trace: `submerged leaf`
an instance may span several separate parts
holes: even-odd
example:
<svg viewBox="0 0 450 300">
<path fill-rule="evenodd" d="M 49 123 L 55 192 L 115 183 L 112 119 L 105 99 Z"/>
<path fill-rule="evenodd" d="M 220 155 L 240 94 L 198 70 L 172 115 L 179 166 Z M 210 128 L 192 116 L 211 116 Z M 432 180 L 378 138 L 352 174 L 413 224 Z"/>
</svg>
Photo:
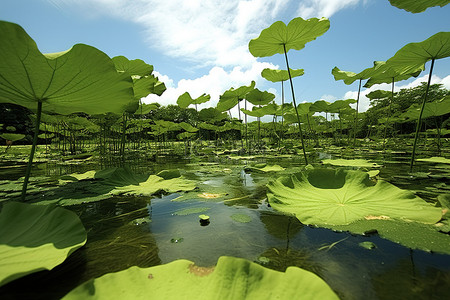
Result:
<svg viewBox="0 0 450 300">
<path fill-rule="evenodd" d="M 366 218 L 385 219 L 393 218 L 433 224 L 441 219 L 441 211 L 408 191 L 402 190 L 385 181 L 379 180 L 374 185 L 366 172 L 349 170 L 313 169 L 308 171 L 282 177 L 268 184 L 268 198 L 272 207 L 277 210 L 295 215 L 303 224 L 328 225 L 343 225 Z"/>
<path fill-rule="evenodd" d="M 173 215 L 177 215 L 182 216 L 193 214 L 201 213 L 209 210 L 211 208 L 205 207 L 196 207 L 192 208 L 189 208 L 177 211 L 173 213 Z"/>
<path fill-rule="evenodd" d="M 120 272 L 107 274 L 99 278 L 93 279 L 83 284 L 70 292 L 62 299 L 79 299 L 120 298 L 139 299 L 146 295 L 150 295 L 155 299 L 246 299 L 250 300 L 275 299 L 295 299 L 300 296 L 306 299 L 339 299 L 326 283 L 314 273 L 295 267 L 288 267 L 284 273 L 265 268 L 255 263 L 239 258 L 221 256 L 216 267 L 200 267 L 187 260 L 177 260 L 170 263 L 149 268 L 132 267 Z"/>
<path fill-rule="evenodd" d="M 322 160 L 323 165 L 324 164 L 328 164 L 338 166 L 342 166 L 363 167 L 369 168 L 374 167 L 381 167 L 381 165 L 376 164 L 378 163 L 373 163 L 368 161 L 364 159 L 354 159 L 350 160 L 342 159 L 326 159 Z"/>
<path fill-rule="evenodd" d="M 442 157 L 429 157 L 431 158 L 427 158 L 417 159 L 417 161 L 421 161 L 433 163 L 437 163 L 450 164 L 450 159 Z"/>
<path fill-rule="evenodd" d="M 118 194 L 137 195 L 150 196 L 159 192 L 163 191 L 169 193 L 180 191 L 188 191 L 193 190 L 196 186 L 195 182 L 190 180 L 179 177 L 174 178 L 165 180 L 165 179 L 156 175 L 150 175 L 146 181 L 142 182 L 137 185 L 130 185 L 117 187 L 111 191 L 111 194 Z"/>
<path fill-rule="evenodd" d="M 251 221 L 252 219 L 251 217 L 245 214 L 234 214 L 230 216 L 234 221 L 242 223 L 247 223 Z"/>
<path fill-rule="evenodd" d="M 52 206 L 37 206 L 15 202 L 11 202 L 4 205 L 0 215 L 0 286 L 27 274 L 47 269 L 50 270 L 61 263 L 72 253 L 77 249 L 84 245 L 86 241 L 86 232 L 81 222 L 75 213 L 65 209 Z"/>
</svg>

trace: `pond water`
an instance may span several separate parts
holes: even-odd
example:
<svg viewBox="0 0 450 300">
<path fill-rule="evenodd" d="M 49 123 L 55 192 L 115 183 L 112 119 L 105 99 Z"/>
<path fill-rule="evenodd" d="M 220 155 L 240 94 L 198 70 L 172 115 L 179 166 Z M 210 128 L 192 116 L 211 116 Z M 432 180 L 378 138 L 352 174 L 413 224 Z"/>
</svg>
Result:
<svg viewBox="0 0 450 300">
<path fill-rule="evenodd" d="M 105 200 L 66 207 L 78 214 L 88 233 L 88 243 L 74 253 L 62 264 L 51 271 L 42 271 L 11 282 L 0 289 L 1 299 L 58 299 L 77 285 L 91 278 L 122 270 L 134 265 L 146 267 L 167 263 L 182 258 L 190 260 L 201 266 L 213 266 L 219 257 L 224 255 L 245 258 L 272 269 L 283 271 L 289 266 L 297 266 L 311 271 L 323 278 L 342 299 L 446 299 L 450 293 L 450 256 L 410 249 L 375 235 L 365 236 L 302 225 L 295 217 L 284 215 L 273 210 L 267 202 L 265 183 L 276 177 L 276 173 L 245 172 L 246 164 L 261 162 L 292 168 L 301 166 L 301 161 L 288 157 L 257 157 L 250 160 L 229 158 L 194 160 L 181 159 L 133 164 L 135 171 L 156 173 L 161 170 L 178 168 L 184 171 L 184 176 L 200 182 L 200 191 L 170 194 L 157 197 L 114 196 Z M 434 199 L 437 194 L 445 192 L 446 178 L 418 178 L 407 175 L 408 161 L 401 153 L 388 157 L 373 153 L 366 156 L 385 167 L 380 168 L 380 177 L 400 187 L 414 191 L 425 200 Z M 33 176 L 56 176 L 98 168 L 98 162 L 75 164 L 42 163 L 37 165 L 33 171 Z M 9 168 L 5 166 L 0 169 L 0 179 L 15 179 L 23 174 L 23 167 Z M 448 174 L 445 168 L 433 164 L 419 163 L 415 171 Z M 200 213 L 210 216 L 210 222 L 206 227 L 199 222 Z M 331 154 L 323 153 L 316 158 L 328 158 Z M 364 241 L 374 248 L 370 249 L 361 246 Z"/>
</svg>

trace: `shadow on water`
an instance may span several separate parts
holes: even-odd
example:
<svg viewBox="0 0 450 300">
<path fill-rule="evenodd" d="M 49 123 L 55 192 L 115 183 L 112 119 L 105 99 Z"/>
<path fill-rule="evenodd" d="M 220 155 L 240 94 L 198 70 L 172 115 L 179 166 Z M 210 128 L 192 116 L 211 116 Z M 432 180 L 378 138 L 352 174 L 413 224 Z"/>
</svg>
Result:
<svg viewBox="0 0 450 300">
<path fill-rule="evenodd" d="M 67 207 L 79 215 L 88 233 L 88 243 L 74 253 L 63 263 L 51 271 L 38 272 L 12 282 L 0 288 L 1 299 L 58 299 L 80 283 L 107 273 L 119 271 L 135 265 L 145 267 L 167 263 L 180 258 L 191 260 L 201 267 L 215 265 L 219 257 L 225 255 L 245 258 L 272 269 L 282 271 L 291 266 L 297 266 L 315 273 L 326 281 L 342 299 L 444 299 L 450 292 L 450 256 L 412 250 L 374 235 L 363 236 L 302 225 L 295 217 L 281 214 L 275 211 L 267 204 L 265 184 L 278 173 L 246 173 L 243 165 L 223 158 L 221 162 L 208 161 L 189 164 L 185 161 L 168 161 L 167 165 L 161 164 L 140 165 L 136 170 L 156 173 L 163 169 L 181 168 L 186 178 L 199 182 L 197 190 L 181 194 L 172 194 L 156 198 L 118 196 L 95 202 Z M 395 175 L 404 174 L 408 163 L 387 162 L 373 155 L 374 161 L 385 162 L 380 174 L 382 178 L 395 179 Z M 425 181 L 396 178 L 395 184 L 412 190 L 421 189 L 441 183 L 440 179 L 428 177 Z M 286 168 L 299 165 L 293 159 L 271 158 L 271 162 Z M 211 222 L 206 226 L 201 226 L 199 214 L 207 214 Z M 371 242 L 374 246 L 369 249 L 362 246 L 364 242 Z M 428 198 L 434 197 L 439 191 L 431 190 Z M 324 154 L 322 158 L 331 157 Z M 440 171 L 432 169 L 436 174 Z"/>
</svg>

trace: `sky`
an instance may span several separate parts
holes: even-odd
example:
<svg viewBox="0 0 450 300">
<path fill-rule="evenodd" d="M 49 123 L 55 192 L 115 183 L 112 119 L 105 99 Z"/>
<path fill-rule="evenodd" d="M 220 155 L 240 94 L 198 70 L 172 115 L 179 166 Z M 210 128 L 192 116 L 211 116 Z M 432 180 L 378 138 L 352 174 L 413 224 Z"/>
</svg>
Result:
<svg viewBox="0 0 450 300">
<path fill-rule="evenodd" d="M 288 53 L 290 68 L 304 68 L 305 75 L 293 79 L 296 102 L 312 102 L 322 99 L 331 102 L 340 99 L 357 98 L 358 82 L 348 85 L 341 81 L 335 81 L 330 71 L 336 66 L 342 70 L 356 72 L 373 66 L 373 61 L 390 59 L 402 46 L 412 42 L 420 42 L 441 31 L 450 31 L 450 6 L 429 8 L 423 13 L 413 14 L 390 5 L 389 0 L 157 0 L 0 0 L 0 20 L 18 23 L 34 39 L 42 53 L 61 52 L 80 42 L 96 47 L 111 57 L 122 55 L 130 59 L 141 59 L 154 66 L 154 74 L 167 85 L 167 89 L 162 96 L 150 95 L 142 101 L 146 103 L 157 102 L 163 105 L 176 104 L 177 97 L 187 91 L 194 99 L 204 93 L 211 94 L 211 100 L 198 108 L 215 106 L 221 94 L 232 87 L 237 88 L 255 81 L 258 89 L 274 93 L 276 102 L 281 104 L 281 83 L 272 83 L 262 78 L 260 74 L 264 68 L 286 69 L 284 56 L 277 54 L 271 57 L 254 58 L 248 50 L 248 44 L 251 39 L 258 37 L 261 31 L 277 21 L 288 22 L 294 18 L 330 18 L 330 29 L 298 51 L 291 49 Z M 450 57 L 436 61 L 433 72 L 432 83 L 441 83 L 450 90 Z M 396 83 L 396 90 L 415 86 L 428 79 L 430 61 L 419 77 Z M 361 90 L 359 111 L 366 111 L 370 101 L 364 96 L 372 90 L 381 89 L 390 90 L 391 85 L 384 84 Z M 292 96 L 286 91 L 286 102 L 291 102 Z M 233 117 L 237 116 L 236 108 L 232 113 Z"/>
</svg>

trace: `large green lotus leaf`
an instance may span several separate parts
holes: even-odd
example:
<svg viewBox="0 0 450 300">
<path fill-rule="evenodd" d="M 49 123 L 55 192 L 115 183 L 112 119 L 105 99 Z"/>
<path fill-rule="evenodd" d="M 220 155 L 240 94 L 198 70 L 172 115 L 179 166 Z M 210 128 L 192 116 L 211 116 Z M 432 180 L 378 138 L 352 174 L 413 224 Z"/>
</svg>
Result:
<svg viewBox="0 0 450 300">
<path fill-rule="evenodd" d="M 309 110 L 312 112 L 329 112 L 331 103 L 328 102 L 324 100 L 317 100 L 310 106 Z"/>
<path fill-rule="evenodd" d="M 148 179 L 148 174 L 136 174 L 127 166 L 122 167 L 113 167 L 101 170 L 96 172 L 94 176 L 95 179 L 103 179 L 102 183 L 106 185 L 113 186 L 119 186 L 136 185 Z"/>
<path fill-rule="evenodd" d="M 354 99 L 347 99 L 345 100 L 337 100 L 331 103 L 329 107 L 329 111 L 333 113 L 337 113 L 342 111 L 341 110 L 351 109 L 350 104 L 355 103 L 358 101 Z"/>
<path fill-rule="evenodd" d="M 166 180 L 163 178 L 156 175 L 150 175 L 146 181 L 141 182 L 137 185 L 132 185 L 117 187 L 111 191 L 111 194 L 116 194 L 139 195 L 150 196 L 161 191 L 171 193 L 181 191 L 189 191 L 195 189 L 196 185 L 194 181 L 182 178 L 174 178 Z"/>
<path fill-rule="evenodd" d="M 413 73 L 415 71 L 428 61 L 434 59 L 441 59 L 450 56 L 450 32 L 440 32 L 423 41 L 416 43 L 409 43 L 396 52 L 394 56 L 389 59 L 386 63 L 399 72 L 403 74 Z"/>
<path fill-rule="evenodd" d="M 266 68 L 262 70 L 261 75 L 261 76 L 267 80 L 274 82 L 285 81 L 289 79 L 289 75 L 287 71 L 288 70 L 282 70 Z M 290 69 L 290 73 L 291 77 L 292 78 L 304 75 L 304 69 Z"/>
<path fill-rule="evenodd" d="M 196 132 L 200 129 L 196 128 L 190 124 L 185 122 L 181 122 L 180 124 L 179 122 L 180 127 L 186 131 L 192 133 Z"/>
<path fill-rule="evenodd" d="M 38 206 L 15 202 L 5 203 L 0 214 L 0 286 L 25 275 L 46 269 L 50 270 L 61 263 L 72 253 L 77 249 L 84 245 L 86 241 L 86 232 L 81 222 L 75 213 L 62 208 L 58 208 L 54 206 Z"/>
<path fill-rule="evenodd" d="M 68 114 L 78 112 L 84 112 L 90 114 L 98 114 L 107 112 L 122 113 L 129 104 L 133 102 L 132 78 L 127 74 L 117 72 L 114 63 L 106 54 L 91 46 L 79 44 L 64 52 L 43 55 L 38 49 L 36 44 L 19 25 L 0 20 L 0 62 L 0 103 L 12 103 L 36 110 L 38 102 L 42 102 L 42 110 L 62 114 Z"/>
<path fill-rule="evenodd" d="M 376 90 L 367 94 L 366 97 L 370 99 L 370 100 L 375 99 L 380 99 L 387 98 L 392 96 L 392 92 L 391 91 L 381 90 Z"/>
<path fill-rule="evenodd" d="M 150 75 L 153 71 L 153 66 L 146 63 L 143 60 L 139 59 L 130 60 L 124 56 L 117 56 L 112 58 L 113 61 L 115 65 L 116 70 L 119 72 L 125 72 L 129 74 L 130 76 L 134 75 L 143 77 L 144 76 Z"/>
<path fill-rule="evenodd" d="M 222 256 L 218 260 L 217 266 L 208 268 L 195 266 L 193 262 L 186 260 L 177 260 L 170 263 L 149 268 L 132 267 L 120 272 L 107 274 L 99 278 L 91 280 L 73 290 L 62 299 L 68 300 L 73 299 L 144 299 L 150 298 L 155 299 L 230 299 L 237 300 L 244 299 L 248 300 L 277 299 L 296 299 L 300 297 L 306 299 L 339 299 L 326 283 L 314 273 L 295 267 L 288 267 L 285 272 L 280 272 L 263 267 L 255 263 L 239 258 Z"/>
<path fill-rule="evenodd" d="M 445 115 L 450 113 L 450 94 L 442 99 L 431 102 L 426 102 L 423 110 L 421 118 L 423 119 Z M 407 119 L 405 120 L 416 120 L 420 117 L 421 105 L 417 104 L 414 104 L 409 107 L 407 111 L 400 116 Z"/>
<path fill-rule="evenodd" d="M 177 102 L 178 106 L 181 108 L 187 108 L 189 105 L 194 104 L 201 104 L 206 102 L 210 100 L 210 95 L 204 94 L 203 94 L 195 99 L 191 98 L 190 94 L 187 92 L 184 93 L 178 97 Z"/>
<path fill-rule="evenodd" d="M 431 7 L 438 6 L 442 7 L 446 5 L 450 2 L 449 0 L 389 0 L 391 4 L 392 5 L 398 8 L 414 13 L 419 13 L 425 11 L 427 8 Z"/>
<path fill-rule="evenodd" d="M 364 159 L 354 159 L 350 160 L 342 159 L 325 159 L 321 161 L 324 164 L 328 164 L 338 166 L 344 166 L 357 167 L 366 168 L 377 167 L 381 167 L 381 165 L 376 164 L 378 163 L 373 163 Z"/>
<path fill-rule="evenodd" d="M 428 158 L 425 158 L 417 159 L 417 161 L 421 161 L 435 163 L 439 163 L 450 164 L 450 159 L 442 157 L 432 157 Z"/>
<path fill-rule="evenodd" d="M 25 136 L 24 134 L 6 133 L 2 133 L 4 134 L 0 134 L 0 137 L 6 140 L 11 141 L 17 141 L 22 139 L 26 137 Z"/>
<path fill-rule="evenodd" d="M 142 103 L 139 108 L 134 114 L 139 115 L 144 115 L 149 113 L 150 111 L 155 110 L 161 106 L 159 103 L 152 103 L 148 104 Z"/>
<path fill-rule="evenodd" d="M 177 105 L 181 108 L 187 108 L 191 103 L 192 105 L 193 100 L 189 93 L 187 92 L 184 93 L 178 97 L 177 101 Z"/>
<path fill-rule="evenodd" d="M 417 77 L 425 68 L 425 63 L 417 65 L 416 69 L 407 70 L 408 72 L 402 74 L 400 69 L 394 68 L 388 63 L 384 61 L 375 61 L 374 63 L 375 73 L 371 75 L 371 76 L 364 86 L 364 87 L 368 88 L 376 84 L 397 82 L 408 79 L 411 77 Z"/>
<path fill-rule="evenodd" d="M 339 80 L 343 80 L 346 85 L 351 85 L 354 81 L 367 79 L 374 75 L 377 72 L 376 67 L 373 67 L 365 69 L 359 73 L 356 73 L 348 71 L 343 71 L 338 68 L 339 67 L 334 67 L 332 70 L 332 76 L 333 74 L 335 80 L 337 81 Z"/>
<path fill-rule="evenodd" d="M 300 50 L 305 47 L 306 43 L 314 40 L 326 32 L 330 26 L 330 21 L 326 18 L 313 18 L 305 20 L 300 17 L 298 17 L 291 20 L 287 26 L 281 20 L 274 23 L 269 27 L 263 30 L 258 38 L 252 39 L 249 43 L 249 50 L 252 55 L 256 57 L 264 57 L 271 56 L 278 53 L 283 54 L 285 50 L 287 52 L 291 49 Z"/>
<path fill-rule="evenodd" d="M 209 122 L 220 121 L 227 118 L 227 114 L 220 111 L 212 107 L 208 108 L 206 108 L 202 109 L 199 113 L 199 118 L 200 120 Z"/>
<path fill-rule="evenodd" d="M 301 103 L 297 106 L 297 110 L 299 115 L 308 115 L 308 114 L 312 115 L 314 113 L 310 109 L 313 103 L 309 102 L 305 102 L 307 103 Z M 289 109 L 286 113 L 291 113 Z"/>
<path fill-rule="evenodd" d="M 217 105 L 217 109 L 222 112 L 226 111 L 232 108 L 237 105 L 239 101 L 243 100 L 248 93 L 254 89 L 256 82 L 254 81 L 253 80 L 249 86 L 242 86 L 236 89 L 232 88 L 231 88 L 223 93 L 220 97 L 219 101 Z"/>
<path fill-rule="evenodd" d="M 241 111 L 248 115 L 255 117 L 262 117 L 266 115 L 274 115 L 277 111 L 277 105 L 274 103 L 268 103 L 270 104 L 260 107 L 254 106 L 251 111 L 241 108 Z"/>
<path fill-rule="evenodd" d="M 209 101 L 210 101 L 211 96 L 208 94 L 205 93 L 203 94 L 195 99 L 194 99 L 192 104 L 200 104 L 205 103 Z"/>
<path fill-rule="evenodd" d="M 275 97 L 275 95 L 269 92 L 265 91 L 261 91 L 258 89 L 253 89 L 253 90 L 249 92 L 246 96 L 246 100 L 248 101 L 254 105 L 265 105 L 271 102 Z"/>
<path fill-rule="evenodd" d="M 149 95 L 150 94 L 157 94 L 159 97 L 166 89 L 164 83 L 159 82 L 158 78 L 152 75 L 147 76 L 134 79 L 133 80 L 134 84 L 133 87 L 135 98 L 136 99 L 138 100 Z"/>
<path fill-rule="evenodd" d="M 387 239 L 413 249 L 419 249 L 425 251 L 431 251 L 441 253 L 450 254 L 450 235 L 438 231 L 439 228 L 434 225 L 418 223 L 419 222 L 408 222 L 400 220 L 392 220 L 374 219 L 372 220 L 359 220 L 347 225 L 337 225 L 331 226 L 327 225 L 323 226 L 338 231 L 348 231 L 357 234 L 364 234 L 377 232 L 380 237 Z"/>
<path fill-rule="evenodd" d="M 432 206 L 415 195 L 411 192 L 403 190 L 383 180 L 378 180 L 375 184 L 369 179 L 369 175 L 365 172 L 353 170 L 313 169 L 307 171 L 294 174 L 290 176 L 284 176 L 268 184 L 268 198 L 271 205 L 274 209 L 287 213 L 294 214 L 303 224 L 328 225 L 343 225 L 366 218 L 387 218 L 407 220 L 433 224 L 439 221 L 442 215 L 440 209 Z"/>
</svg>

